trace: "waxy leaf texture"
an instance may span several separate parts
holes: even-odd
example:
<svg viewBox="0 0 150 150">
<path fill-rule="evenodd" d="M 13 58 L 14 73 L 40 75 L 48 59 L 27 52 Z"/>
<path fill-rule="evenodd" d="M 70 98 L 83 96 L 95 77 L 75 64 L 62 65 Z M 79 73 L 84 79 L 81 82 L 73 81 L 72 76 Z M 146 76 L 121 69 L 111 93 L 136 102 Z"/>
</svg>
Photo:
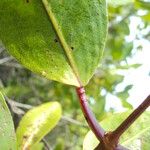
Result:
<svg viewBox="0 0 150 150">
<path fill-rule="evenodd" d="M 106 36 L 107 32 L 107 20 L 106 1 L 104 0 L 58 0 L 0 0 L 0 38 L 6 47 L 10 54 L 14 56 L 19 62 L 32 71 L 39 74 L 44 76 L 49 79 L 76 86 L 86 85 L 94 73 L 101 59 L 105 43 Z"/>
</svg>

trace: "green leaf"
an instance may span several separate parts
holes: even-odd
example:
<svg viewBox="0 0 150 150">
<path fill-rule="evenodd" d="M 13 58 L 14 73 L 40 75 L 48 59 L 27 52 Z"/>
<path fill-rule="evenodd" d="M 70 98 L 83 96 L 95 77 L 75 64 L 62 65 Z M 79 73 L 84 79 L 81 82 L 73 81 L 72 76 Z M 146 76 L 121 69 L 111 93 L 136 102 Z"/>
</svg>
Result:
<svg viewBox="0 0 150 150">
<path fill-rule="evenodd" d="M 150 8 L 150 2 L 149 1 L 137 0 L 135 4 L 135 7 L 138 9 L 142 9 L 147 10 L 145 9 L 149 10 Z"/>
<path fill-rule="evenodd" d="M 1 92 L 0 93 L 0 149 L 3 150 L 15 150 L 17 149 L 16 138 L 15 134 L 14 127 L 11 115 L 8 108 L 3 96 Z"/>
<path fill-rule="evenodd" d="M 124 65 L 120 66 L 122 65 L 118 66 L 117 65 L 117 69 L 125 69 L 134 68 L 135 69 L 141 67 L 142 64 L 132 64 L 130 65 L 126 64 L 128 65 Z"/>
<path fill-rule="evenodd" d="M 86 85 L 93 74 L 98 65 L 102 55 L 106 37 L 107 31 L 107 21 L 106 4 L 105 0 L 80 1 L 78 0 L 56 0 L 58 1 L 50 0 L 8 0 L 0 0 L 0 38 L 10 53 L 20 62 L 26 67 L 33 71 L 42 75 L 49 79 L 55 80 L 61 82 L 72 85 L 79 86 L 80 82 L 84 85 Z"/>
<path fill-rule="evenodd" d="M 139 145 L 140 145 L 144 144 L 146 147 L 148 143 L 149 145 L 149 141 L 144 139 L 144 137 L 147 137 L 147 139 L 150 139 L 150 122 L 149 118 L 150 116 L 150 112 L 144 112 L 144 114 L 142 114 L 130 128 L 121 136 L 120 143 L 121 144 L 126 147 L 130 149 L 135 150 L 139 149 Z M 111 131 L 118 127 L 118 125 L 131 113 L 129 112 L 126 112 L 124 113 L 113 114 L 109 116 L 109 117 L 105 119 L 100 123 L 105 130 L 107 131 Z M 83 144 L 83 149 L 86 150 L 91 150 L 95 148 L 98 144 L 99 143 L 95 136 L 94 135 L 90 130 L 85 137 Z M 144 148 L 140 150 L 149 150 Z M 137 140 L 139 142 L 140 144 L 137 144 Z"/>
<path fill-rule="evenodd" d="M 61 116 L 61 107 L 59 103 L 57 102 L 49 102 L 44 104 L 43 104 L 28 111 L 22 119 L 19 124 L 19 127 L 17 128 L 17 132 L 18 146 L 21 150 L 25 150 L 31 148 L 36 144 L 49 132 L 56 126 Z"/>
<path fill-rule="evenodd" d="M 141 17 L 144 21 L 149 22 L 150 22 L 150 14 L 149 13 Z"/>
<path fill-rule="evenodd" d="M 132 110 L 133 108 L 133 107 L 127 100 L 129 96 L 129 90 L 134 86 L 132 85 L 127 85 L 123 91 L 119 92 L 116 93 L 117 97 L 120 98 L 120 99 L 122 103 L 123 108 L 124 107 Z"/>
<path fill-rule="evenodd" d="M 32 146 L 30 150 L 44 150 L 44 144 L 42 142 L 38 142 L 40 143 L 34 144 L 34 146 Z"/>
</svg>

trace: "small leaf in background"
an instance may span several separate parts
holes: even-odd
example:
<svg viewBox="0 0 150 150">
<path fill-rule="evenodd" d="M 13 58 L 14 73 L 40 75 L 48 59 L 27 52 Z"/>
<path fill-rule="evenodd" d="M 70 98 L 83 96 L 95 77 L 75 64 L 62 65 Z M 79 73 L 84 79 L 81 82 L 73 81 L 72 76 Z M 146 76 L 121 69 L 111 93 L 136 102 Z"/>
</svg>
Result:
<svg viewBox="0 0 150 150">
<path fill-rule="evenodd" d="M 125 133 L 121 136 L 120 143 L 121 144 L 126 147 L 130 149 L 135 150 L 139 149 L 142 150 L 148 150 L 150 149 L 149 140 L 146 139 L 150 139 L 150 122 L 149 118 L 150 116 L 150 112 L 144 112 L 134 123 Z M 131 113 L 129 112 L 125 112 L 123 113 L 113 114 L 109 116 L 100 123 L 105 130 L 107 131 L 111 131 L 117 128 L 120 123 Z M 85 137 L 83 144 L 83 150 L 93 150 L 98 144 L 99 143 L 94 134 L 90 131 L 89 131 Z M 143 147 L 148 147 L 148 149 L 144 149 Z M 138 143 L 140 144 L 137 144 Z"/>
<path fill-rule="evenodd" d="M 142 64 L 140 64 L 136 63 L 136 64 L 127 65 L 123 65 L 117 66 L 117 69 L 125 69 L 134 68 L 134 69 L 138 68 L 142 66 Z"/>
<path fill-rule="evenodd" d="M 149 13 L 147 14 L 143 16 L 142 15 L 142 20 L 143 18 L 146 22 L 150 22 L 150 14 Z"/>
<path fill-rule="evenodd" d="M 14 128 L 13 121 L 10 113 L 6 103 L 3 96 L 1 92 L 0 93 L 0 150 L 17 150 L 16 138 Z"/>
<path fill-rule="evenodd" d="M 135 6 L 137 9 L 141 9 L 146 10 L 146 8 L 149 12 L 150 8 L 150 2 L 148 1 L 140 0 L 136 0 L 135 5 Z"/>
<path fill-rule="evenodd" d="M 132 85 L 127 85 L 123 91 L 119 92 L 116 93 L 117 97 L 120 98 L 121 103 L 122 101 L 122 105 L 124 108 L 128 108 L 130 111 L 131 109 L 132 111 L 133 107 L 127 100 L 129 96 L 129 93 L 130 89 L 134 86 Z"/>
<path fill-rule="evenodd" d="M 22 119 L 19 124 L 19 126 L 17 129 L 17 133 L 18 145 L 21 150 L 25 150 L 29 149 L 37 143 L 49 132 L 56 126 L 61 117 L 61 107 L 59 103 L 57 102 L 49 102 L 44 104 L 43 104 L 28 111 Z"/>
<path fill-rule="evenodd" d="M 107 31 L 107 23 L 106 0 L 97 0 L 87 1 L 71 0 L 58 1 L 50 0 L 31 0 L 28 2 L 25 0 L 14 0 L 12 1 L 0 0 L 0 38 L 12 56 L 13 55 L 20 62 L 26 67 L 32 71 L 41 75 L 51 80 L 55 80 L 64 83 L 72 85 L 79 86 L 79 79 L 85 86 L 93 75 L 98 65 L 103 53 Z"/>
</svg>

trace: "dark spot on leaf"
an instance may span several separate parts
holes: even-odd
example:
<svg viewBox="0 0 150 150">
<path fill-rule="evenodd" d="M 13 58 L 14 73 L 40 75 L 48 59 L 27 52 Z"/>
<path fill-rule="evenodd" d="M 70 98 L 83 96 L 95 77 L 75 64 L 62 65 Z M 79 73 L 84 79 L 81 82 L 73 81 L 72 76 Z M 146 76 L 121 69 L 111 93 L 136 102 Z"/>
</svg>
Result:
<svg viewBox="0 0 150 150">
<path fill-rule="evenodd" d="M 31 0 L 26 0 L 27 3 L 31 2 L 29 1 Z"/>
<path fill-rule="evenodd" d="M 53 39 L 55 40 L 53 41 L 57 43 L 59 41 L 57 39 Z"/>
<path fill-rule="evenodd" d="M 74 50 L 74 47 L 71 47 L 72 50 Z"/>
<path fill-rule="evenodd" d="M 26 135 L 24 135 L 23 138 L 26 139 L 29 137 Z"/>
</svg>

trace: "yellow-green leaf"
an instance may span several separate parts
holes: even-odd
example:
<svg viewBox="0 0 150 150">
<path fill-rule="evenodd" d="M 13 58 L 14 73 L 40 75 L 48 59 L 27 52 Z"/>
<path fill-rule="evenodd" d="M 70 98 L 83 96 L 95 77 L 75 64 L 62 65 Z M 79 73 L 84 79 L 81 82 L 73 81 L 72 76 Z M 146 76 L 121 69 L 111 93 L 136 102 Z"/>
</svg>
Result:
<svg viewBox="0 0 150 150">
<path fill-rule="evenodd" d="M 0 93 L 0 150 L 17 150 L 16 138 L 15 134 L 14 127 L 11 115 L 8 108 L 3 96 L 1 92 Z"/>
<path fill-rule="evenodd" d="M 107 31 L 107 25 L 106 0 L 94 0 L 90 1 L 78 0 L 20 0 L 0 0 L 0 38 L 10 53 L 20 62 L 26 67 L 33 71 L 42 75 L 49 79 L 55 80 L 61 82 L 72 85 L 79 86 L 80 82 L 84 85 L 86 85 L 92 76 L 100 61 L 102 55 L 106 37 Z"/>
<path fill-rule="evenodd" d="M 17 129 L 17 135 L 18 145 L 19 149 L 24 150 L 29 150 L 33 146 L 39 142 L 43 137 L 55 127 L 59 120 L 61 116 L 61 107 L 59 103 L 57 102 L 49 102 L 44 104 L 43 104 L 28 111 L 22 119 L 19 124 L 19 126 Z"/>
<path fill-rule="evenodd" d="M 138 150 L 136 149 L 145 150 L 149 150 L 147 149 L 143 149 L 142 146 L 143 144 L 143 148 L 146 144 L 149 144 L 149 140 L 146 139 L 150 139 L 150 112 L 144 112 L 133 124 L 121 137 L 120 142 L 120 144 L 132 150 Z M 123 113 L 120 113 L 111 115 L 107 118 L 105 119 L 101 122 L 100 123 L 105 130 L 108 131 L 112 131 L 119 126 L 119 125 L 130 113 L 131 112 L 127 112 Z M 99 142 L 98 141 L 94 135 L 90 130 L 85 137 L 83 144 L 83 150 L 92 150 L 97 146 Z M 150 149 L 150 146 L 149 147 Z"/>
</svg>

